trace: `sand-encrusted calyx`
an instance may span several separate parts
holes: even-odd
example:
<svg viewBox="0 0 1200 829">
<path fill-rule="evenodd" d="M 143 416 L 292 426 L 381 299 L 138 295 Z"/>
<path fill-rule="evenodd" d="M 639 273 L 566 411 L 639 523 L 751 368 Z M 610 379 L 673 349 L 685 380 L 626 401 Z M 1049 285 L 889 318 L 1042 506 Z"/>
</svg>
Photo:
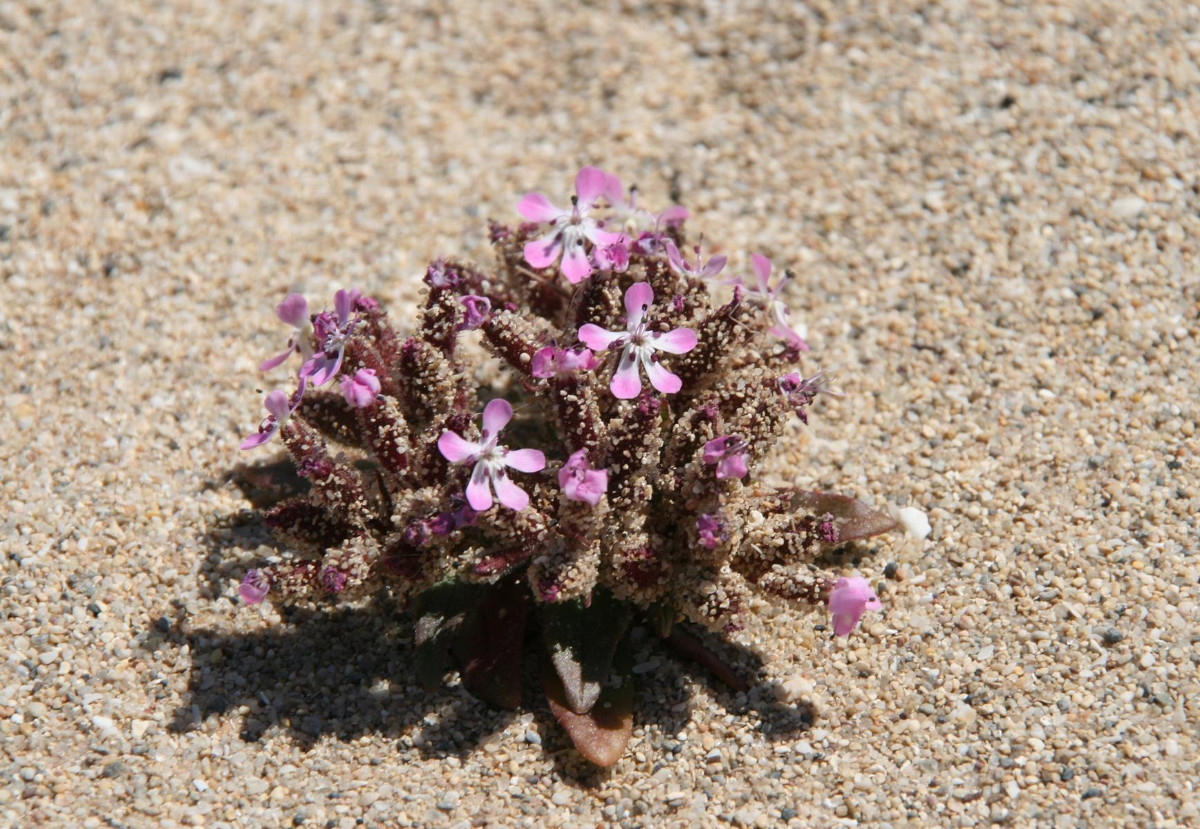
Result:
<svg viewBox="0 0 1200 829">
<path fill-rule="evenodd" d="M 801 417 L 829 386 L 822 372 L 802 373 L 797 365 L 807 345 L 792 323 L 766 257 L 753 256 L 754 283 L 717 279 L 727 264 L 725 256 L 684 258 L 683 207 L 653 213 L 636 205 L 636 191 L 594 167 L 579 172 L 569 210 L 534 192 L 519 200 L 522 226 L 489 228 L 499 261 L 490 271 L 450 259 L 429 265 L 419 325 L 407 336 L 393 328 L 378 303 L 355 290 L 338 291 L 332 310 L 311 314 L 305 298 L 291 294 L 276 309 L 292 330 L 285 352 L 262 363 L 269 370 L 300 354 L 295 391 L 267 394 L 268 415 L 242 448 L 259 446 L 278 434 L 310 489 L 269 509 L 265 523 L 297 553 L 294 560 L 248 572 L 239 591 L 246 603 L 355 595 L 385 586 L 406 602 L 416 621 L 416 671 L 432 687 L 454 666 L 471 692 L 495 705 L 514 707 L 519 703 L 522 651 L 530 625 L 540 634 L 543 685 L 553 710 L 583 755 L 602 766 L 617 761 L 631 732 L 633 688 L 627 630 L 635 614 L 643 613 L 664 636 L 683 618 L 723 634 L 740 629 L 754 590 L 792 601 L 830 604 L 837 634 L 845 636 L 878 601 L 864 580 L 841 581 L 811 564 L 822 548 L 892 529 L 894 520 L 844 496 L 765 486 L 753 476 L 791 417 Z M 477 336 L 512 375 L 504 393 L 464 384 L 474 373 L 458 342 Z M 708 284 L 729 285 L 727 302 L 716 303 Z"/>
</svg>

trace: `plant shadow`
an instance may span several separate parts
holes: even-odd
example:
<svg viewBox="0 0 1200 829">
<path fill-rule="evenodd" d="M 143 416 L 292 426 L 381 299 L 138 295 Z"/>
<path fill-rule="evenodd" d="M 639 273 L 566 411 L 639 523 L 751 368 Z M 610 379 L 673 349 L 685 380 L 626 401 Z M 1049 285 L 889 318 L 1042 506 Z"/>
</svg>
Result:
<svg viewBox="0 0 1200 829">
<path fill-rule="evenodd" d="M 185 620 L 149 631 L 146 647 L 188 647 L 192 660 L 186 700 L 175 713 L 170 729 L 181 733 L 198 727 L 209 718 L 238 716 L 241 739 L 256 742 L 269 730 L 284 729 L 305 750 L 327 736 L 346 743 L 371 733 L 394 741 L 397 754 L 433 758 L 467 756 L 510 725 L 515 713 L 492 708 L 469 695 L 457 679 L 431 693 L 424 690 L 417 679 L 411 621 L 396 601 L 383 591 L 356 605 L 322 604 L 282 608 L 285 624 L 247 633 L 213 629 L 189 629 Z M 674 737 L 693 719 L 692 687 L 705 684 L 714 701 L 730 713 L 751 717 L 768 740 L 785 740 L 811 727 L 814 713 L 806 706 L 779 702 L 775 687 L 766 680 L 762 659 L 748 648 L 687 626 L 688 635 L 716 662 L 678 657 L 679 647 L 652 635 L 648 625 L 634 627 L 635 649 L 653 665 L 635 677 L 639 695 L 634 711 L 635 724 L 662 735 L 649 748 L 656 764 L 669 763 L 680 748 Z M 534 714 L 537 737 L 563 779 L 587 788 L 604 783 L 614 772 L 592 766 L 577 753 L 553 716 L 541 690 L 534 653 L 542 647 L 536 631 L 525 640 L 522 710 Z M 278 550 L 257 513 L 246 510 L 216 521 L 206 534 L 208 553 L 199 573 L 210 598 L 219 597 L 242 572 L 244 553 L 267 546 Z M 302 478 L 288 479 L 292 467 L 287 461 L 235 467 L 228 477 L 259 511 L 306 487 Z M 710 669 L 715 663 L 743 681 L 742 690 L 731 688 Z"/>
</svg>

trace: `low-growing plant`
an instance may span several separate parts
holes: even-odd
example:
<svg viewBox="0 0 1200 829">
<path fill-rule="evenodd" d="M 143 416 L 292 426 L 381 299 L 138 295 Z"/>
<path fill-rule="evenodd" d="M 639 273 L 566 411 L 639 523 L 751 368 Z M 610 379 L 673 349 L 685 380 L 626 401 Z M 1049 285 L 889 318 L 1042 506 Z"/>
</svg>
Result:
<svg viewBox="0 0 1200 829">
<path fill-rule="evenodd" d="M 521 661 L 530 629 L 538 632 L 542 683 L 551 708 L 581 753 L 599 766 L 617 761 L 632 731 L 633 684 L 628 629 L 639 615 L 664 637 L 684 618 L 726 635 L 743 627 L 753 590 L 791 602 L 829 605 L 836 635 L 846 635 L 878 600 L 862 577 L 837 579 L 812 564 L 823 549 L 894 528 L 892 519 L 846 496 L 764 485 L 753 476 L 793 417 L 805 422 L 817 396 L 832 393 L 825 374 L 798 370 L 808 346 L 792 322 L 783 296 L 790 272 L 773 282 L 771 261 L 755 254 L 751 279 L 727 278 L 726 259 L 685 245 L 683 207 L 650 213 L 614 177 L 590 166 L 579 172 L 569 207 L 559 208 L 538 192 L 526 195 L 516 206 L 526 221 L 515 227 L 492 224 L 488 232 L 498 257 L 491 269 L 456 260 L 437 260 L 425 271 L 425 299 L 411 331 L 397 330 L 377 302 L 356 290 L 338 290 L 332 309 L 312 314 L 303 296 L 290 294 L 276 311 L 294 330 L 285 351 L 260 366 L 269 370 L 300 354 L 297 388 L 266 395 L 267 417 L 241 447 L 253 448 L 278 435 L 310 488 L 266 511 L 265 523 L 295 557 L 246 573 L 239 592 L 246 603 L 346 597 L 385 587 L 407 604 L 415 620 L 415 672 L 431 690 L 455 667 L 471 693 L 499 707 L 514 708 L 521 699 Z M 477 338 L 503 367 L 481 387 L 466 338 Z"/>
</svg>

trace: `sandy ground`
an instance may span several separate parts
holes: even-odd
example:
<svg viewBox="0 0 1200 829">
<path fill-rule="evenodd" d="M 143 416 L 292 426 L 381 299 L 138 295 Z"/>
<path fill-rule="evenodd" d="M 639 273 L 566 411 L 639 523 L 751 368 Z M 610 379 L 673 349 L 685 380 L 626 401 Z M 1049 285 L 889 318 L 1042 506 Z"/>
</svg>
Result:
<svg viewBox="0 0 1200 829">
<path fill-rule="evenodd" d="M 448 2 L 0 2 L 0 611 L 0 824 L 7 826 L 781 826 L 1194 826 L 1200 823 L 1197 466 L 1200 11 L 1180 3 L 742 3 L 455 3 Z M 848 397 L 819 404 L 810 430 L 794 429 L 773 477 L 928 511 L 935 531 L 925 543 L 897 536 L 860 546 L 843 563 L 885 583 L 885 611 L 845 641 L 830 638 L 822 612 L 772 609 L 740 641 L 764 660 L 759 686 L 738 696 L 642 637 L 638 725 L 626 757 L 607 773 L 587 774 L 534 694 L 519 714 L 491 711 L 454 686 L 430 697 L 412 685 L 408 628 L 387 608 L 279 615 L 235 601 L 240 572 L 272 551 L 231 473 L 260 414 L 258 362 L 283 344 L 271 307 L 292 288 L 327 298 L 337 286 L 361 285 L 405 319 L 424 261 L 445 253 L 486 259 L 485 218 L 515 219 L 515 199 L 534 188 L 562 198 L 582 163 L 610 168 L 664 207 L 673 193 L 699 216 L 693 225 L 743 268 L 756 249 L 802 275 L 789 297 L 810 332 L 814 366 L 836 367 Z"/>
</svg>

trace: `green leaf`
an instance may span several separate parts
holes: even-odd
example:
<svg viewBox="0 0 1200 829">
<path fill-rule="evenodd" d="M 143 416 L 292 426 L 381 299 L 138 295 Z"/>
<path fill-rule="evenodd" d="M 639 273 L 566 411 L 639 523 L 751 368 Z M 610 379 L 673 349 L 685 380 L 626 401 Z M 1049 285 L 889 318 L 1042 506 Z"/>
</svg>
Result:
<svg viewBox="0 0 1200 829">
<path fill-rule="evenodd" d="M 576 712 L 569 703 L 561 676 L 549 656 L 542 660 L 541 679 L 551 710 L 581 755 L 591 762 L 602 767 L 611 766 L 621 757 L 632 734 L 634 690 L 631 647 L 627 638 L 621 637 L 611 660 L 611 670 L 591 710 L 584 713 Z"/>
<path fill-rule="evenodd" d="M 837 532 L 837 544 L 867 537 L 890 531 L 897 526 L 897 522 L 885 513 L 871 508 L 860 501 L 848 496 L 826 493 L 806 491 L 793 491 L 791 508 L 797 511 L 802 510 L 816 516 L 827 514 L 832 515 Z"/>
<path fill-rule="evenodd" d="M 561 680 L 567 705 L 573 711 L 581 714 L 590 710 L 600 697 L 602 685 L 609 676 L 614 653 L 628 626 L 632 613 L 630 606 L 613 598 L 607 591 L 595 590 L 589 607 L 579 600 L 542 604 L 542 623 L 543 635 L 550 661 Z"/>
</svg>

